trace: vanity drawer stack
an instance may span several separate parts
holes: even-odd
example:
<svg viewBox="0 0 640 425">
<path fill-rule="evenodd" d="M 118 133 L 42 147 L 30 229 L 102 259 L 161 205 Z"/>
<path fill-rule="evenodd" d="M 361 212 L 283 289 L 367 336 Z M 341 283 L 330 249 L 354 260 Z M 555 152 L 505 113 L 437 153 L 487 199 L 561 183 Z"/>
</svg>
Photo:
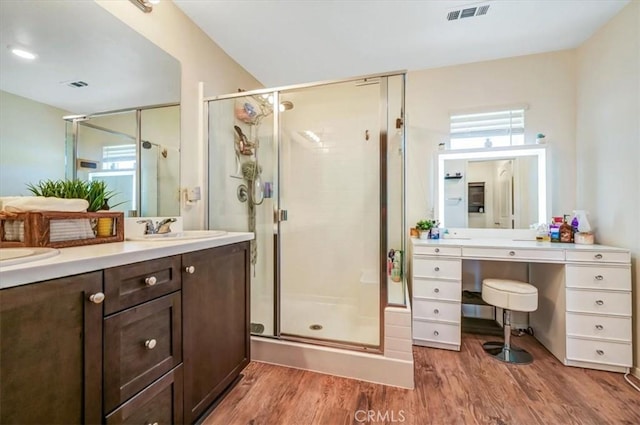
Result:
<svg viewBox="0 0 640 425">
<path fill-rule="evenodd" d="M 182 423 L 183 414 L 182 323 L 181 278 L 181 256 L 173 256 L 104 270 L 105 301 L 104 306 L 104 408 L 107 424 L 134 423 Z"/>
<path fill-rule="evenodd" d="M 460 247 L 414 246 L 412 265 L 413 290 L 412 294 L 413 334 L 413 343 L 417 345 L 454 350 L 460 351 L 461 331 L 461 251 Z"/>
<path fill-rule="evenodd" d="M 567 251 L 567 263 L 565 271 L 566 293 L 566 363 L 570 365 L 614 371 L 624 371 L 632 365 L 632 307 L 630 258 L 628 252 L 575 252 Z"/>
</svg>

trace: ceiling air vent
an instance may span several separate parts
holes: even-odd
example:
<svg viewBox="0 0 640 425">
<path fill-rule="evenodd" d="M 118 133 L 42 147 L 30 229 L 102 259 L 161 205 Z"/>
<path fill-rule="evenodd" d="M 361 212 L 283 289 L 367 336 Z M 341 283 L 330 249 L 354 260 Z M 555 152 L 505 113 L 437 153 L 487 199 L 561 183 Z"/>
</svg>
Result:
<svg viewBox="0 0 640 425">
<path fill-rule="evenodd" d="M 490 5 L 485 4 L 483 5 L 476 5 L 462 8 L 462 9 L 450 11 L 447 15 L 447 20 L 450 21 L 471 17 L 483 15 L 486 15 L 489 9 Z"/>
<path fill-rule="evenodd" d="M 80 81 L 74 81 L 66 83 L 69 87 L 80 88 L 88 86 L 88 83 L 78 80 Z"/>
</svg>

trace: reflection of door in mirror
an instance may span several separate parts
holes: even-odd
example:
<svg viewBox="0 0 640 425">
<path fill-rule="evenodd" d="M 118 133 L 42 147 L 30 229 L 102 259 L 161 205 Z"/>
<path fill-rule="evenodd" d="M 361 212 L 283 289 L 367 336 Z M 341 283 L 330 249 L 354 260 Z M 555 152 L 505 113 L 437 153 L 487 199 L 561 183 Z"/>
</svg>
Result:
<svg viewBox="0 0 640 425">
<path fill-rule="evenodd" d="M 494 223 L 496 228 L 500 228 L 505 229 L 514 228 L 514 212 L 513 193 L 514 189 L 513 180 L 513 160 L 506 160 L 497 162 L 497 185 L 498 189 L 497 194 L 495 211 L 497 212 Z"/>
</svg>

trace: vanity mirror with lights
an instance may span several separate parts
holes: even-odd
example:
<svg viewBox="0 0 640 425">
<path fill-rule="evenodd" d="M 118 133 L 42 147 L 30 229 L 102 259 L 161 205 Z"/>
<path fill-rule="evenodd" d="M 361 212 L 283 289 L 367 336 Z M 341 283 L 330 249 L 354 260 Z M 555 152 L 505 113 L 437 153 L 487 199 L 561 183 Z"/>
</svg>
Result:
<svg viewBox="0 0 640 425">
<path fill-rule="evenodd" d="M 445 151 L 437 153 L 437 212 L 437 217 L 443 227 L 466 229 L 470 228 L 491 229 L 528 229 L 532 224 L 547 222 L 550 215 L 548 207 L 546 179 L 547 169 L 547 153 L 546 146 L 525 146 L 494 149 Z"/>
<path fill-rule="evenodd" d="M 26 184 L 49 179 L 79 178 L 85 180 L 104 180 L 118 195 L 111 204 L 123 202 L 116 210 L 125 211 L 134 210 L 142 216 L 179 215 L 180 141 L 180 63 L 95 2 L 52 1 L 48 2 L 18 1 L 1 1 L 0 6 L 0 34 L 3 44 L 0 54 L 0 151 L 0 196 L 29 195 Z M 17 56 L 12 52 L 15 48 L 32 53 L 33 57 Z M 132 4 L 132 13 L 138 12 Z"/>
</svg>

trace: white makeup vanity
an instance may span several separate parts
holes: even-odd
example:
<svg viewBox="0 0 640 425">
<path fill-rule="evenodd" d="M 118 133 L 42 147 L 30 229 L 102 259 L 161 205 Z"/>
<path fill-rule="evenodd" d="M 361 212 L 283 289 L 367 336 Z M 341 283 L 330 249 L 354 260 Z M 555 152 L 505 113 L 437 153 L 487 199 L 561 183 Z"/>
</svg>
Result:
<svg viewBox="0 0 640 425">
<path fill-rule="evenodd" d="M 462 286 L 476 285 L 486 277 L 510 277 L 527 281 L 538 288 L 539 303 L 537 311 L 529 313 L 528 325 L 533 329 L 535 338 L 565 365 L 627 373 L 632 364 L 632 312 L 630 251 L 623 249 L 598 245 L 583 245 L 504 239 L 468 239 L 412 240 L 412 286 L 413 342 L 417 345 L 460 351 L 462 320 Z"/>
</svg>

